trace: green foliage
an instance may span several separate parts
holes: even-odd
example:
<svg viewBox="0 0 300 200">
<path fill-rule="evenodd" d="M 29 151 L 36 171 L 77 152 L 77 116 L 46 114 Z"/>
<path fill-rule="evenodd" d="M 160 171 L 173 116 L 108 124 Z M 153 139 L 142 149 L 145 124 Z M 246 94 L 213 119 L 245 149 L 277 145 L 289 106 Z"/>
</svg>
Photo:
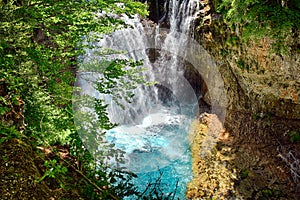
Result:
<svg viewBox="0 0 300 200">
<path fill-rule="evenodd" d="M 5 142 L 12 138 L 16 138 L 21 139 L 22 137 L 21 133 L 17 130 L 15 126 L 8 126 L 1 124 L 0 125 L 0 146 L 1 144 L 1 143 Z"/>
<path fill-rule="evenodd" d="M 269 189 L 264 189 L 262 192 L 263 196 L 266 197 L 272 197 L 273 195 L 273 191 Z"/>
<path fill-rule="evenodd" d="M 273 189 L 266 188 L 262 190 L 261 193 L 260 199 L 264 200 L 271 199 L 279 199 L 283 197 L 284 195 L 282 191 L 274 189 Z"/>
<path fill-rule="evenodd" d="M 104 142 L 105 131 L 99 133 L 97 127 L 106 130 L 113 127 L 107 116 L 106 107 L 101 100 L 90 99 L 91 105 L 96 108 L 96 116 L 86 113 L 85 120 L 93 119 L 91 125 L 100 125 L 88 130 L 86 140 L 90 140 L 97 148 L 100 143 L 103 148 L 94 153 L 98 155 L 96 164 L 95 159 L 87 150 L 77 132 L 77 128 L 84 128 L 75 126 L 72 104 L 76 69 L 78 65 L 77 57 L 84 52 L 84 48 L 92 48 L 92 44 L 100 38 L 101 34 L 109 33 L 125 26 L 124 22 L 111 16 L 123 13 L 129 15 L 138 14 L 147 15 L 145 4 L 128 0 L 96 0 L 86 1 L 78 0 L 58 1 L 24 0 L 20 1 L 8 0 L 0 2 L 0 114 L 0 124 L 1 132 L 0 141 L 2 142 L 14 137 L 20 138 L 26 135 L 37 145 L 47 146 L 57 144 L 69 144 L 72 155 L 76 156 L 78 163 L 78 168 L 84 172 L 88 178 L 101 187 L 110 188 L 104 191 L 124 197 L 135 190 L 130 181 L 134 175 L 123 170 L 113 170 L 104 162 L 104 158 L 112 157 L 117 160 L 121 160 L 122 153 L 110 144 Z M 110 67 L 106 70 L 104 79 L 98 81 L 105 91 L 114 90 L 114 94 L 121 96 L 122 90 L 115 88 L 124 86 L 126 93 L 142 81 L 137 74 L 136 66 L 141 62 L 125 61 L 119 60 L 111 63 Z M 55 160 L 45 161 L 46 173 L 37 181 L 39 182 L 47 177 L 58 178 L 66 173 L 66 169 Z M 84 195 L 90 195 L 94 198 L 102 199 L 109 194 L 98 193 L 91 184 L 87 182 L 86 187 L 91 189 Z M 135 84 L 131 85 L 125 82 L 125 76 L 131 78 L 131 83 L 136 80 Z M 8 116 L 24 116 L 19 118 L 10 117 L 8 123 Z M 87 44 L 81 41 L 86 38 Z M 123 80 L 117 83 L 116 79 Z"/>
<path fill-rule="evenodd" d="M 245 40 L 257 40 L 266 36 L 273 39 L 273 49 L 278 53 L 283 53 L 289 51 L 286 41 L 286 37 L 291 37 L 299 30 L 300 26 L 300 2 L 297 0 L 282 1 L 266 0 L 245 0 L 234 0 L 236 1 L 228 0 L 220 0 L 218 3 L 218 12 L 223 13 L 225 18 L 231 27 L 237 24 L 241 25 L 243 27 L 242 34 L 242 38 Z"/>
<path fill-rule="evenodd" d="M 250 172 L 246 169 L 242 169 L 240 173 L 241 179 L 246 179 L 248 177 L 249 173 Z"/>
<path fill-rule="evenodd" d="M 145 84 L 143 77 L 139 73 L 146 69 L 136 67 L 142 64 L 141 60 L 136 62 L 131 60 L 114 60 L 108 64 L 104 72 L 103 73 L 103 77 L 97 79 L 95 84 L 97 90 L 101 93 L 106 94 L 110 94 L 115 102 L 124 109 L 126 108 L 120 102 L 121 98 L 127 102 L 131 102 L 132 98 L 134 97 L 134 93 L 132 91 L 138 87 L 138 85 Z"/>
<path fill-rule="evenodd" d="M 105 13 L 114 13 L 116 14 L 125 13 L 129 15 L 137 13 L 143 15 L 147 14 L 144 4 L 127 0 L 122 0 L 117 2 L 112 0 L 106 1 L 99 0 L 87 1 L 42 1 L 38 0 L 30 1 L 25 0 L 20 2 L 9 0 L 0 3 L 0 81 L 1 85 L 0 114 L 2 117 L 12 111 L 16 100 L 20 99 L 25 102 L 25 123 L 27 127 L 25 131 L 26 135 L 36 139 L 37 144 L 50 145 L 57 143 L 64 143 L 68 142 L 68 136 L 75 131 L 72 114 L 71 104 L 73 88 L 72 85 L 75 81 L 74 72 L 74 67 L 77 63 L 75 58 L 83 52 L 84 44 L 81 42 L 83 37 L 93 33 L 98 37 L 102 34 L 110 32 L 125 26 L 124 22 Z M 98 39 L 89 37 L 89 41 Z M 99 15 L 100 11 L 104 14 Z"/>
<path fill-rule="evenodd" d="M 46 168 L 46 170 L 44 174 L 41 178 L 37 180 L 37 182 L 41 182 L 43 180 L 47 177 L 52 178 L 58 178 L 66 174 L 68 170 L 67 168 L 59 164 L 56 159 L 52 159 L 54 160 L 45 161 L 44 165 Z"/>
<path fill-rule="evenodd" d="M 300 131 L 291 131 L 289 132 L 290 140 L 293 144 L 294 143 L 300 141 Z"/>
<path fill-rule="evenodd" d="M 240 58 L 241 59 L 238 59 L 237 63 L 238 67 L 244 70 L 248 70 L 247 71 L 249 70 L 249 66 Z"/>
<path fill-rule="evenodd" d="M 69 138 L 68 136 L 75 131 L 75 128 L 71 117 L 72 109 L 73 108 L 69 105 L 62 108 L 52 103 L 56 100 L 49 93 L 40 89 L 36 89 L 35 91 L 31 91 L 31 95 L 25 97 L 26 105 L 26 123 L 28 127 L 26 131 L 27 135 L 35 138 L 37 144 L 41 145 L 45 145 L 64 144 L 68 142 Z"/>
</svg>

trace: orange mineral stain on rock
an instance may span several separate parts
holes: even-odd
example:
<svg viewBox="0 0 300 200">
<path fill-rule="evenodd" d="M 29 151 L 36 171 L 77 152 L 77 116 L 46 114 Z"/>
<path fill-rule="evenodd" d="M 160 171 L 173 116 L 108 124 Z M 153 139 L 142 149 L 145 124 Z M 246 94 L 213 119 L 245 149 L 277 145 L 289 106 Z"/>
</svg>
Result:
<svg viewBox="0 0 300 200">
<path fill-rule="evenodd" d="M 219 147 L 226 144 L 221 142 L 230 140 L 230 136 L 228 132 L 226 132 L 216 115 L 203 113 L 198 120 L 193 122 L 190 134 L 191 144 L 192 160 L 193 180 L 187 185 L 187 199 L 201 199 L 210 197 L 220 199 L 226 199 L 232 196 L 236 196 L 233 186 L 236 178 L 236 170 L 229 165 L 228 161 L 231 160 L 232 155 L 229 148 Z"/>
</svg>

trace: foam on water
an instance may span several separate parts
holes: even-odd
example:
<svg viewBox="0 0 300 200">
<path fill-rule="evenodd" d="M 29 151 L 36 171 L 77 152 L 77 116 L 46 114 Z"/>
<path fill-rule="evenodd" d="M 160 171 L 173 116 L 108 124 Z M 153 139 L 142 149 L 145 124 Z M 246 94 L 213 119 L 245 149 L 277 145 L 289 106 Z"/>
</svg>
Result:
<svg viewBox="0 0 300 200">
<path fill-rule="evenodd" d="M 108 141 L 115 143 L 116 147 L 126 152 L 125 157 L 126 162 L 123 166 L 137 174 L 138 178 L 134 180 L 135 184 L 139 187 L 140 191 L 144 190 L 149 182 L 153 182 L 161 176 L 161 183 L 159 186 L 165 194 L 176 191 L 176 197 L 183 199 L 185 196 L 185 190 L 187 182 L 191 180 L 191 165 L 189 147 L 189 143 L 187 137 L 188 125 L 191 120 L 189 116 L 174 112 L 177 109 L 160 107 L 162 109 L 149 114 L 143 119 L 141 124 L 129 125 L 121 125 L 107 132 L 106 136 L 107 136 Z"/>
</svg>

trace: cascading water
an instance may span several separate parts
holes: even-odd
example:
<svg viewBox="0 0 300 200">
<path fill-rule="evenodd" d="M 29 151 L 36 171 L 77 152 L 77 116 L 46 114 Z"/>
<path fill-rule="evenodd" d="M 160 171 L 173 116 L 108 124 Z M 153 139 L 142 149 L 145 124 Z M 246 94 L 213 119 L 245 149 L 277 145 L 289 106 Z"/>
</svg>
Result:
<svg viewBox="0 0 300 200">
<path fill-rule="evenodd" d="M 192 179 L 191 158 L 189 150 L 188 129 L 197 109 L 197 99 L 192 88 L 184 77 L 184 52 L 188 44 L 188 38 L 192 34 L 191 30 L 192 24 L 199 10 L 199 0 L 169 0 L 165 5 L 165 13 L 159 21 L 168 20 L 170 28 L 164 29 L 147 21 L 142 21 L 137 17 L 131 19 L 126 16 L 121 16 L 132 28 L 119 30 L 109 35 L 105 35 L 99 42 L 96 49 L 89 49 L 83 59 L 83 65 L 95 61 L 100 61 L 105 57 L 97 52 L 106 49 L 112 49 L 118 51 L 123 51 L 127 53 L 115 53 L 104 58 L 111 60 L 116 59 L 126 59 L 143 60 L 143 66 L 148 69 L 142 73 L 148 82 L 156 82 L 156 84 L 148 87 L 144 86 L 139 87 L 133 91 L 135 95 L 132 103 L 120 100 L 125 109 L 123 109 L 108 95 L 99 94 L 85 79 L 78 78 L 79 85 L 83 88 L 83 93 L 104 99 L 109 105 L 107 109 L 111 121 L 120 125 L 106 133 L 106 139 L 125 152 L 125 164 L 119 164 L 138 175 L 135 184 L 143 191 L 146 187 L 148 182 L 154 181 L 160 178 L 160 187 L 166 195 L 176 190 L 176 198 L 184 199 L 186 184 Z"/>
</svg>

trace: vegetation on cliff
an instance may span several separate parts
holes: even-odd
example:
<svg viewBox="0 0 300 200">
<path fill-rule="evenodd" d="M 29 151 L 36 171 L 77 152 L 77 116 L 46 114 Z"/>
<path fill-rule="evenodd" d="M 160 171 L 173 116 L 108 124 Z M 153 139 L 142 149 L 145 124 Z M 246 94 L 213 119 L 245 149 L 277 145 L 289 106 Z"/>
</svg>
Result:
<svg viewBox="0 0 300 200">
<path fill-rule="evenodd" d="M 299 33 L 300 23 L 299 19 L 300 17 L 300 2 L 296 0 L 282 0 L 278 1 L 272 0 L 258 0 L 254 1 L 250 0 L 245 1 L 241 0 L 234 1 L 228 0 L 221 0 L 216 3 L 217 10 L 225 16 L 226 20 L 231 26 L 235 26 L 235 28 L 241 28 L 240 33 L 245 40 L 257 40 L 267 36 L 273 40 L 273 47 L 276 52 L 285 53 L 290 52 L 290 50 L 300 50 L 299 44 L 290 44 L 287 38 L 292 37 L 298 37 Z"/>
</svg>

